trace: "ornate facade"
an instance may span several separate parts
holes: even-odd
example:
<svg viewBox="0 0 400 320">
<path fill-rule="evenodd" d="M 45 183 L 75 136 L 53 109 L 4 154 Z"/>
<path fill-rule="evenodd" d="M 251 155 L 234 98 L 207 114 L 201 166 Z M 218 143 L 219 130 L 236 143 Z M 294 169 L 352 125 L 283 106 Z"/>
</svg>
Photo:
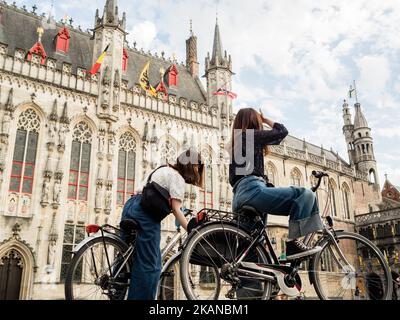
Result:
<svg viewBox="0 0 400 320">
<path fill-rule="evenodd" d="M 212 95 L 221 87 L 231 90 L 233 73 L 231 57 L 224 53 L 218 23 L 216 24 L 212 54 L 205 59 L 206 88 L 200 80 L 196 37 L 192 31 L 186 43 L 187 55 L 185 65 L 170 58 L 129 46 L 125 40 L 126 15 L 119 16 L 116 1 L 107 0 L 102 15 L 97 9 L 93 31 L 85 32 L 64 21 L 57 23 L 48 17 L 1 2 L 0 7 L 0 255 L 1 298 L 42 299 L 63 299 L 63 281 L 72 248 L 84 238 L 86 224 L 118 224 L 124 202 L 135 190 L 148 172 L 159 164 L 176 157 L 181 150 L 190 147 L 199 149 L 208 161 L 206 186 L 204 190 L 188 186 L 185 196 L 185 206 L 196 209 L 211 207 L 230 210 L 232 196 L 221 148 L 227 141 L 233 117 L 232 102 L 228 97 Z M 332 202 L 328 210 L 342 228 L 353 229 L 355 216 L 368 211 L 368 205 L 376 209 L 381 200 L 377 178 L 369 180 L 369 174 L 377 173 L 370 132 L 360 107 L 356 105 L 356 120 L 353 126 L 345 103 L 344 108 L 346 142 L 349 146 L 350 165 L 337 154 L 289 135 L 280 146 L 273 146 L 266 162 L 269 179 L 277 186 L 297 185 L 310 188 L 312 181 L 311 170 L 328 170 L 331 177 L 321 188 L 333 190 Z M 271 235 L 279 252 L 284 250 L 284 239 L 287 233 L 287 218 L 270 216 Z M 140 72 L 149 60 L 151 64 L 149 76 L 153 85 L 161 90 L 156 98 L 148 96 L 138 84 Z M 99 73 L 90 76 L 87 72 L 108 44 L 109 49 Z M 163 242 L 174 233 L 174 219 L 169 217 L 163 224 Z M 322 209 L 327 201 L 326 192 L 322 190 L 317 195 Z M 12 268 L 14 277 L 7 277 L 4 266 Z"/>
</svg>

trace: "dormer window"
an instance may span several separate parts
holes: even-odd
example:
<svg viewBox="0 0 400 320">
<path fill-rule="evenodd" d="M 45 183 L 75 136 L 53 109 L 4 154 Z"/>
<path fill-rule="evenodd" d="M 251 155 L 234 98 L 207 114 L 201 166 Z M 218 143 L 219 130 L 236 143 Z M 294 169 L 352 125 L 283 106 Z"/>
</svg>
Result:
<svg viewBox="0 0 400 320">
<path fill-rule="evenodd" d="M 70 35 L 68 29 L 65 27 L 63 27 L 59 32 L 56 37 L 56 51 L 62 52 L 64 53 L 68 53 L 69 49 L 69 45 Z"/>
<path fill-rule="evenodd" d="M 176 66 L 175 64 L 171 66 L 168 73 L 168 85 L 171 86 L 178 86 L 178 71 Z"/>
<path fill-rule="evenodd" d="M 123 51 L 122 64 L 122 71 L 127 71 L 128 66 L 128 62 L 129 56 L 127 51 L 124 47 Z"/>
<path fill-rule="evenodd" d="M 29 51 L 27 55 L 27 60 L 32 61 L 33 55 L 35 54 L 39 56 L 40 56 L 40 64 L 44 65 L 47 55 L 41 43 L 39 42 L 37 42 Z"/>
</svg>

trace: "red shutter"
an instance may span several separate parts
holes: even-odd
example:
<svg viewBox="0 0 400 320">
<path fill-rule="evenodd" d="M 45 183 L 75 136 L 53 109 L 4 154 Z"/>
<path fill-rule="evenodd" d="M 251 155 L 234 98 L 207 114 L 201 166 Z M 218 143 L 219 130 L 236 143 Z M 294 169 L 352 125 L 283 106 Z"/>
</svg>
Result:
<svg viewBox="0 0 400 320">
<path fill-rule="evenodd" d="M 65 27 L 63 27 L 59 32 L 57 35 L 56 42 L 56 51 L 61 51 L 65 53 L 68 53 L 69 49 L 69 45 L 70 35 L 68 29 Z"/>
<path fill-rule="evenodd" d="M 122 66 L 122 70 L 125 71 L 126 71 L 128 66 L 128 62 L 129 56 L 127 51 L 124 47 L 123 51 Z"/>
<path fill-rule="evenodd" d="M 178 86 L 178 71 L 176 65 L 172 65 L 170 68 L 168 75 L 168 82 L 169 86 Z"/>
</svg>

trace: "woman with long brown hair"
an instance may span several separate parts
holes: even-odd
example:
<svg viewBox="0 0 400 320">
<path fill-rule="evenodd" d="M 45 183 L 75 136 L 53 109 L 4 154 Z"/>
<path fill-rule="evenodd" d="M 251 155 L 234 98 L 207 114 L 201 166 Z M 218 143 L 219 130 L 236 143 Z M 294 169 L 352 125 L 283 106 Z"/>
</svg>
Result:
<svg viewBox="0 0 400 320">
<path fill-rule="evenodd" d="M 196 227 L 196 219 L 187 222 L 185 217 L 181 211 L 181 207 L 184 200 L 185 184 L 190 184 L 199 187 L 203 187 L 204 179 L 204 164 L 200 154 L 193 150 L 187 150 L 180 155 L 174 164 L 170 163 L 160 167 L 152 172 L 144 181 L 142 186 L 137 190 L 137 194 L 131 197 L 125 205 L 122 214 L 122 220 L 131 219 L 135 220 L 139 224 L 140 228 L 136 241 L 131 274 L 131 280 L 128 295 L 128 300 L 154 300 L 156 295 L 157 285 L 160 278 L 161 268 L 161 254 L 160 250 L 161 228 L 161 221 L 171 212 L 183 228 L 189 232 L 192 228 Z M 169 205 L 165 213 L 160 215 L 149 209 L 149 203 L 144 203 L 145 196 L 143 187 L 149 183 L 156 183 L 159 188 L 163 189 L 163 193 L 167 194 Z M 158 199 L 152 194 L 154 203 L 158 203 Z M 126 239 L 127 235 L 123 233 L 121 238 Z M 153 201 L 149 199 L 145 201 Z"/>
<path fill-rule="evenodd" d="M 309 189 L 301 187 L 273 188 L 265 174 L 264 163 L 264 158 L 268 151 L 268 145 L 279 145 L 288 134 L 288 130 L 281 124 L 271 121 L 250 107 L 239 111 L 234 121 L 230 151 L 231 151 L 231 161 L 229 171 L 229 179 L 234 192 L 233 203 L 233 209 L 236 213 L 244 205 L 251 206 L 266 217 L 267 214 L 290 216 L 289 225 L 289 238 L 286 244 L 286 259 L 290 260 L 302 258 L 316 253 L 322 248 L 318 247 L 311 248 L 304 245 L 298 238 L 322 229 L 323 227 L 315 194 Z M 267 124 L 273 130 L 264 130 L 263 124 Z"/>
</svg>

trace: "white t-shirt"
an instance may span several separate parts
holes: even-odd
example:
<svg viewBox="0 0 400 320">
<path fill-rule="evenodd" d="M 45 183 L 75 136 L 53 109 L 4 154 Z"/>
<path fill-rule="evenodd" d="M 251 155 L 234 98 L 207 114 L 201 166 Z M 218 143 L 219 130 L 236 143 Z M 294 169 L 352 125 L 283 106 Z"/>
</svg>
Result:
<svg viewBox="0 0 400 320">
<path fill-rule="evenodd" d="M 145 180 L 140 184 L 137 190 L 138 194 L 142 192 L 143 188 L 146 184 L 149 176 L 153 171 L 154 173 L 152 176 L 151 180 L 157 183 L 164 188 L 169 192 L 171 198 L 179 200 L 183 202 L 184 201 L 185 187 L 185 181 L 181 175 L 174 169 L 170 167 L 164 167 L 155 171 L 153 170 L 150 174 L 146 176 Z"/>
</svg>

